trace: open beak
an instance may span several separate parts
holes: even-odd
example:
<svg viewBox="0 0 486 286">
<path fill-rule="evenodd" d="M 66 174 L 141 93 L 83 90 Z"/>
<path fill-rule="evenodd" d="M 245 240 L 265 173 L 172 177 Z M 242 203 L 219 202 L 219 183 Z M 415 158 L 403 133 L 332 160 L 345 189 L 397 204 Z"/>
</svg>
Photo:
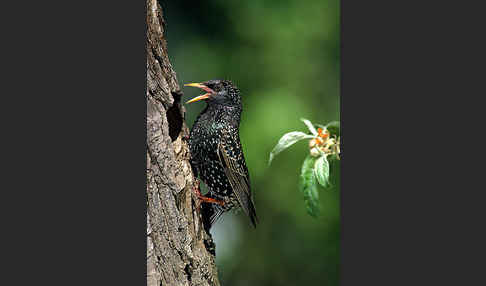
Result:
<svg viewBox="0 0 486 286">
<path fill-rule="evenodd" d="M 184 84 L 184 86 L 189 86 L 196 87 L 202 89 L 208 93 L 206 93 L 204 94 L 196 97 L 186 102 L 186 104 L 194 102 L 201 100 L 210 98 L 211 94 L 215 93 L 212 89 L 200 83 L 190 83 L 188 84 Z"/>
</svg>

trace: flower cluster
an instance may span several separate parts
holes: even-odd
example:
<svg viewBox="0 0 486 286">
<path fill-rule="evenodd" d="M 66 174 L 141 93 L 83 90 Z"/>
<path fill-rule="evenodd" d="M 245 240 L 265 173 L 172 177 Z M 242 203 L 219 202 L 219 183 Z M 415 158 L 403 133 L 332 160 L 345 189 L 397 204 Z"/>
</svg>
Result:
<svg viewBox="0 0 486 286">
<path fill-rule="evenodd" d="M 334 121 L 325 125 L 315 124 L 304 118 L 300 119 L 307 127 L 311 134 L 298 131 L 292 131 L 287 133 L 282 136 L 277 144 L 270 153 L 269 160 L 269 166 L 274 157 L 281 152 L 297 142 L 303 140 L 309 140 L 309 146 L 310 154 L 306 156 L 302 166 L 299 182 L 299 188 L 303 195 L 307 211 L 312 216 L 317 217 L 319 213 L 319 205 L 318 184 L 325 189 L 331 189 L 334 187 L 331 183 L 331 177 L 334 176 L 334 181 L 339 180 L 336 176 L 336 169 L 341 167 L 335 160 L 340 160 L 340 125 L 339 121 Z M 332 166 L 329 161 L 333 162 Z"/>
<path fill-rule="evenodd" d="M 321 156 L 319 155 L 325 154 L 326 156 L 331 155 L 336 155 L 337 159 L 339 159 L 340 149 L 340 137 L 336 137 L 336 135 L 331 136 L 327 128 L 317 128 L 317 136 L 309 141 L 309 147 L 311 156 L 316 157 Z"/>
</svg>

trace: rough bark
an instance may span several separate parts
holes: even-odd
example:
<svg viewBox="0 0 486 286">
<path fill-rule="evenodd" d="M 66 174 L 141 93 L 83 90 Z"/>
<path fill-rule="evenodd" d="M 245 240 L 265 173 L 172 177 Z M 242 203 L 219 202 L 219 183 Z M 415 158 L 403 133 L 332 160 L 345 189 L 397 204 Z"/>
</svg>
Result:
<svg viewBox="0 0 486 286">
<path fill-rule="evenodd" d="M 180 101 L 182 94 L 167 54 L 167 46 L 164 36 L 164 21 L 161 7 L 156 0 L 147 0 L 147 40 L 146 44 L 147 62 L 147 223 L 147 286 L 172 285 L 219 285 L 214 254 L 214 244 L 210 235 L 205 231 L 195 203 L 193 189 L 194 177 L 188 160 L 190 155 L 187 144 L 188 129 L 184 121 L 185 110 Z"/>
</svg>

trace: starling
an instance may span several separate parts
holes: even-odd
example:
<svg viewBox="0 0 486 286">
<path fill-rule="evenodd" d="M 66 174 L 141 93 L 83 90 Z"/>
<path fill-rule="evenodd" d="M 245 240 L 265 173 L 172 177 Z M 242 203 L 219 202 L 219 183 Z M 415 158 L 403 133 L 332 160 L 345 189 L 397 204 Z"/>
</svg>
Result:
<svg viewBox="0 0 486 286">
<path fill-rule="evenodd" d="M 202 88 L 206 93 L 191 99 L 187 103 L 203 100 L 207 101 L 207 106 L 198 116 L 191 130 L 189 140 L 189 147 L 191 154 L 191 165 L 196 178 L 199 176 L 208 188 L 208 192 L 204 197 L 199 190 L 199 180 L 196 184 L 196 193 L 202 202 L 202 214 L 205 226 L 208 230 L 223 213 L 232 209 L 241 209 L 248 215 L 253 226 L 256 227 L 257 219 L 255 208 L 252 200 L 249 173 L 245 161 L 239 137 L 239 127 L 242 108 L 240 93 L 236 86 L 227 80 L 212 80 L 202 83 L 193 83 L 184 85 Z"/>
</svg>

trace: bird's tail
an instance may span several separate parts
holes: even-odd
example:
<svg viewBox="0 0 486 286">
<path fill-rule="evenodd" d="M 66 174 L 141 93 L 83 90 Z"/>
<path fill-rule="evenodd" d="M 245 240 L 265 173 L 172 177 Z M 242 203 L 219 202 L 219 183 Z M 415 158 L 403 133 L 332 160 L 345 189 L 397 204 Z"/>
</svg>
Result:
<svg viewBox="0 0 486 286">
<path fill-rule="evenodd" d="M 221 216 L 224 212 L 226 210 L 220 205 L 212 203 L 202 203 L 201 207 L 201 211 L 204 225 L 208 233 L 212 226 Z M 248 209 L 249 210 L 245 210 L 249 216 L 252 226 L 256 228 L 256 224 L 258 223 L 258 220 L 253 202 L 249 200 Z"/>
<path fill-rule="evenodd" d="M 201 211 L 204 225 L 207 232 L 209 232 L 209 230 L 214 223 L 220 218 L 224 211 L 223 207 L 217 204 L 211 203 L 202 203 L 201 207 Z"/>
<path fill-rule="evenodd" d="M 257 217 L 255 208 L 253 203 L 250 199 L 248 209 L 248 215 L 252 224 L 255 229 L 258 222 L 258 218 Z"/>
</svg>

